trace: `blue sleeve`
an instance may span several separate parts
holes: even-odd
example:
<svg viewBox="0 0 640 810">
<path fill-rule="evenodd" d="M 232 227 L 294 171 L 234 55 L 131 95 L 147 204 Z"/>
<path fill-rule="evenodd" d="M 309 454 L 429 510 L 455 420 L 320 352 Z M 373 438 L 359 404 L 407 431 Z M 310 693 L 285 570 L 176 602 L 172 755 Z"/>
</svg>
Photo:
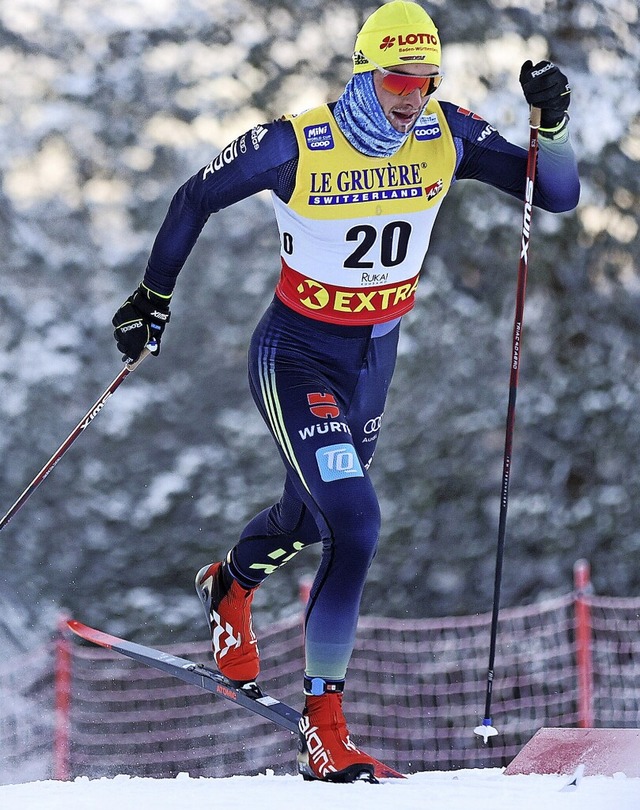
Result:
<svg viewBox="0 0 640 810">
<path fill-rule="evenodd" d="M 208 164 L 181 186 L 172 199 L 168 211 L 155 239 L 144 276 L 144 283 L 155 291 L 167 295 L 172 292 L 178 275 L 210 215 L 262 190 L 271 190 L 280 195 L 285 195 L 290 173 L 281 171 L 282 167 L 297 161 L 298 147 L 291 122 L 279 120 L 268 124 L 258 125 L 229 144 Z"/>
<path fill-rule="evenodd" d="M 457 153 L 457 163 L 455 179 L 475 179 L 493 186 L 519 199 L 524 201 L 527 157 L 527 151 L 507 141 L 486 121 L 469 111 L 446 102 L 440 103 L 452 133 Z M 555 213 L 572 210 L 578 204 L 580 185 L 576 159 L 568 139 L 563 142 L 554 142 L 540 135 L 539 140 L 538 158 L 533 203 L 540 208 Z"/>
</svg>

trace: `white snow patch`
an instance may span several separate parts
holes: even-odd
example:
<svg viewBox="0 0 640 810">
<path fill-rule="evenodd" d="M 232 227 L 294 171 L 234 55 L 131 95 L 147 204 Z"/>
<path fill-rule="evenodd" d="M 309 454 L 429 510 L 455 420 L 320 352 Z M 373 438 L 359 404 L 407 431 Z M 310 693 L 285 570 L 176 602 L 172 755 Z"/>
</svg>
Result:
<svg viewBox="0 0 640 810">
<path fill-rule="evenodd" d="M 566 776 L 504 776 L 499 769 L 417 773 L 404 780 L 393 780 L 376 786 L 363 783 L 344 785 L 321 783 L 305 783 L 300 777 L 265 775 L 224 778 L 190 778 L 188 774 L 180 774 L 174 779 L 131 778 L 124 776 L 91 780 L 83 776 L 72 782 L 44 782 L 0 787 L 0 805 L 8 810 L 78 810 L 111 810 L 116 806 L 125 810 L 142 807 L 157 810 L 173 810 L 177 807 L 232 807 L 236 810 L 280 810 L 284 807 L 299 806 L 309 810 L 349 810 L 362 804 L 369 810 L 389 810 L 392 806 L 408 810 L 445 807 L 449 810 L 468 810 L 479 807 L 489 807 L 493 810 L 581 810 L 636 810 L 640 805 L 640 779 L 585 776 L 574 791 L 562 791 L 568 780 Z"/>
</svg>

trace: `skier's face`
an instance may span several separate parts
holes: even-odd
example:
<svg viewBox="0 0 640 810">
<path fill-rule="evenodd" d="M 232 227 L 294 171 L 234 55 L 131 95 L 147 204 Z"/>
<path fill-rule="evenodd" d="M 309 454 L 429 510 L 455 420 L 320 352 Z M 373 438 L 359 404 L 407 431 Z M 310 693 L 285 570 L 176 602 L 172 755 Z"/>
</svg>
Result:
<svg viewBox="0 0 640 810">
<path fill-rule="evenodd" d="M 394 129 L 403 133 L 410 131 L 428 100 L 429 96 L 435 89 L 440 77 L 437 66 L 432 64 L 421 65 L 399 65 L 391 67 L 386 71 L 377 69 L 373 73 L 374 85 L 379 102 L 385 116 Z M 433 82 L 427 82 L 420 86 L 411 87 L 412 78 L 425 79 L 434 76 Z M 398 74 L 408 77 L 407 86 L 403 87 L 402 82 L 397 79 Z M 397 94 L 400 89 L 402 94 Z"/>
</svg>

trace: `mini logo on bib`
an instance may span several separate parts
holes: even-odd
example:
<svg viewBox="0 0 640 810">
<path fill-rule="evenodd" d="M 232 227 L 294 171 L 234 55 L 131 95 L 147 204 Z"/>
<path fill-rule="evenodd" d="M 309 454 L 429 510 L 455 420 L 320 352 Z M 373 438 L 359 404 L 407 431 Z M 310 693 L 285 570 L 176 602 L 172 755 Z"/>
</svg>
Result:
<svg viewBox="0 0 640 810">
<path fill-rule="evenodd" d="M 334 142 L 333 137 L 329 123 L 323 123 L 315 125 L 304 127 L 304 133 L 307 146 L 311 151 L 320 151 L 334 149 Z"/>
</svg>

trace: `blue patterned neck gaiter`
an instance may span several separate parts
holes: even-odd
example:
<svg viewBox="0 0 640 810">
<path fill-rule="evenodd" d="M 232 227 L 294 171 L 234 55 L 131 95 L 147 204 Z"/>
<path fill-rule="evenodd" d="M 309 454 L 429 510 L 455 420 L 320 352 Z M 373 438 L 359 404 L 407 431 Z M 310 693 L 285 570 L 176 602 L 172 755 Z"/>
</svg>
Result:
<svg viewBox="0 0 640 810">
<path fill-rule="evenodd" d="M 371 157 L 391 157 L 402 145 L 409 134 L 396 131 L 387 120 L 378 101 L 373 82 L 373 73 L 370 71 L 353 75 L 334 107 L 333 114 L 340 129 L 351 145 L 360 152 Z"/>
</svg>

